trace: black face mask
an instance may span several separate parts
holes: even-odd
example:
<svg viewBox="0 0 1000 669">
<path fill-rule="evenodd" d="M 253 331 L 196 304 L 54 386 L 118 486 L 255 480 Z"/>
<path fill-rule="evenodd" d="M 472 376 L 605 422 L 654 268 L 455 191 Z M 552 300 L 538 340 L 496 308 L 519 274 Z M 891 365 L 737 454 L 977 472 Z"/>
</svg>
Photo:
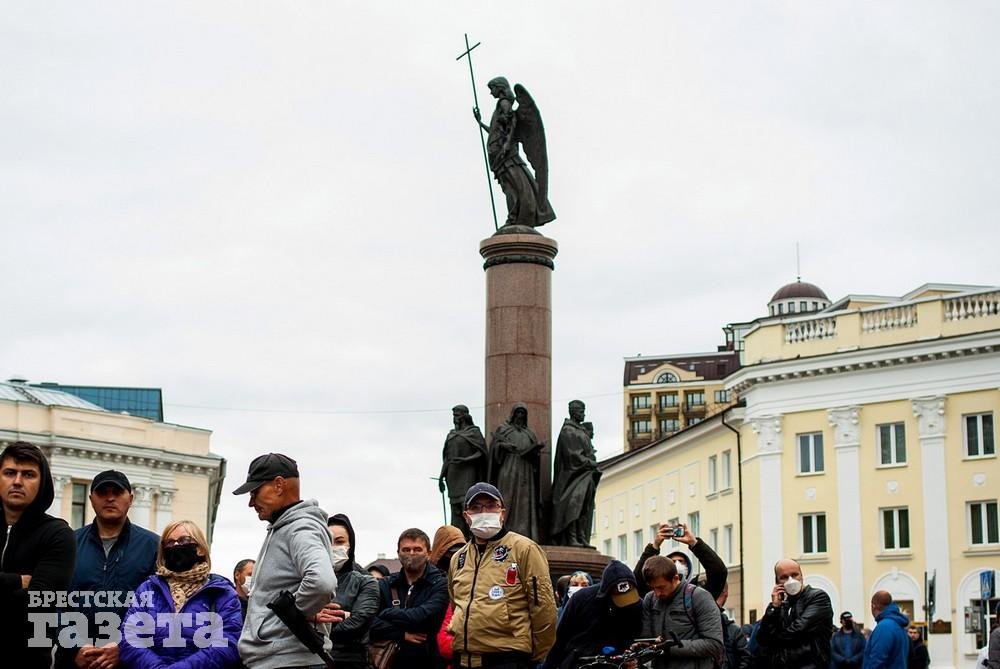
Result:
<svg viewBox="0 0 1000 669">
<path fill-rule="evenodd" d="M 173 572 L 184 572 L 189 570 L 197 564 L 205 561 L 204 557 L 197 554 L 198 547 L 197 544 L 176 545 L 163 549 L 163 558 L 165 567 Z"/>
</svg>

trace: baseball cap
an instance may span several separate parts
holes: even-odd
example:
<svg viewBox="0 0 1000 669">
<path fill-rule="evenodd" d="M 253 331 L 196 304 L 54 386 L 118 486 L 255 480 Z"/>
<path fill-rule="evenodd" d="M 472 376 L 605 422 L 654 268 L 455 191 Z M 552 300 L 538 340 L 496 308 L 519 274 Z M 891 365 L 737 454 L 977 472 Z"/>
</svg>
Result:
<svg viewBox="0 0 1000 669">
<path fill-rule="evenodd" d="M 465 507 L 467 507 L 477 495 L 485 494 L 503 504 L 503 498 L 497 487 L 485 482 L 479 482 L 469 488 L 465 496 Z"/>
<path fill-rule="evenodd" d="M 851 620 L 854 618 L 853 617 L 852 613 L 848 611 L 845 611 L 841 614 L 840 619 L 843 620 Z"/>
<path fill-rule="evenodd" d="M 256 458 L 251 462 L 248 471 L 247 481 L 233 492 L 234 495 L 239 495 L 254 491 L 261 486 L 279 476 L 287 478 L 298 478 L 299 474 L 296 461 L 280 453 L 267 453 Z"/>
<path fill-rule="evenodd" d="M 91 482 L 90 491 L 92 492 L 101 486 L 107 484 L 115 485 L 120 489 L 132 492 L 132 488 L 129 480 L 125 474 L 116 470 L 107 470 L 97 474 Z"/>
<path fill-rule="evenodd" d="M 619 607 L 623 607 L 637 603 L 640 599 L 634 580 L 622 579 L 611 585 L 610 590 L 611 598 L 614 604 Z"/>
</svg>

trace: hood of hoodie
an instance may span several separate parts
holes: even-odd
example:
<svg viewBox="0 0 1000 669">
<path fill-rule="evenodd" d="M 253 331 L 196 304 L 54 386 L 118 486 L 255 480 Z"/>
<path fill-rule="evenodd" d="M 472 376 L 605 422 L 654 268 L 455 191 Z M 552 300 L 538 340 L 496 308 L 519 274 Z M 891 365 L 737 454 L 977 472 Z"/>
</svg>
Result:
<svg viewBox="0 0 1000 669">
<path fill-rule="evenodd" d="M 347 532 L 350 545 L 348 552 L 348 563 L 341 567 L 341 569 L 353 568 L 355 561 L 356 535 L 352 524 L 348 517 L 344 514 L 337 513 L 329 517 L 326 525 L 336 525 L 343 526 Z"/>
<path fill-rule="evenodd" d="M 689 556 L 685 553 L 681 551 L 675 551 L 668 554 L 666 557 L 672 560 L 676 557 L 680 557 L 687 566 L 688 573 L 682 580 L 683 584 L 691 580 L 694 576 L 693 564 Z"/>
<path fill-rule="evenodd" d="M 623 580 L 628 580 L 636 588 L 636 583 L 633 571 L 625 564 L 617 560 L 612 560 L 603 571 L 601 583 L 598 587 L 598 596 L 603 597 L 611 596 L 610 590 L 613 584 Z"/>
<path fill-rule="evenodd" d="M 52 479 L 51 472 L 47 458 L 43 455 L 42 460 L 39 466 L 40 470 L 39 485 L 38 493 L 35 498 L 29 505 L 22 514 L 19 523 L 29 518 L 36 519 L 44 514 L 51 505 L 54 499 L 54 485 Z M 0 501 L 0 509 L 2 509 L 2 501 Z"/>
<path fill-rule="evenodd" d="M 894 622 L 904 629 L 906 629 L 910 623 L 909 619 L 905 614 L 901 612 L 897 604 L 894 602 L 888 605 L 876 618 L 876 621 L 880 623 L 887 620 Z"/>
<path fill-rule="evenodd" d="M 324 532 L 328 532 L 327 527 L 327 515 L 318 505 L 317 500 L 311 499 L 309 500 L 303 500 L 286 509 L 275 522 L 271 524 L 269 529 L 276 529 L 295 522 L 305 520 L 316 523 L 321 526 Z"/>
<path fill-rule="evenodd" d="M 450 548 L 457 545 L 461 546 L 466 544 L 467 542 L 462 532 L 457 527 L 450 525 L 446 525 L 438 528 L 434 536 L 431 550 L 429 556 L 429 562 L 437 566 L 438 561 L 445 555 Z"/>
</svg>

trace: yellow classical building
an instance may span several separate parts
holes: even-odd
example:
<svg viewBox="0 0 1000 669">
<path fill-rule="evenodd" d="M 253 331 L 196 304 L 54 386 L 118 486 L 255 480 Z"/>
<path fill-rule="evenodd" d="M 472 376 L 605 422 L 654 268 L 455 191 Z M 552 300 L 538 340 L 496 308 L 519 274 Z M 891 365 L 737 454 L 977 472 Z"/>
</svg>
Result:
<svg viewBox="0 0 1000 669">
<path fill-rule="evenodd" d="M 129 516 L 132 521 L 157 533 L 173 520 L 186 519 L 198 522 L 211 541 L 225 470 L 225 459 L 209 452 L 210 431 L 167 423 L 153 419 L 110 411 L 56 387 L 32 386 L 20 380 L 0 383 L 0 449 L 13 441 L 24 440 L 38 445 L 49 457 L 55 488 L 55 498 L 49 513 L 60 516 L 76 528 L 93 521 L 93 512 L 88 499 L 90 482 L 96 474 L 107 469 L 117 469 L 129 476 L 135 499 Z"/>
<path fill-rule="evenodd" d="M 929 642 L 934 667 L 972 667 L 988 626 L 981 607 L 980 577 L 1000 566 L 998 507 L 1000 480 L 995 419 L 1000 409 L 1000 288 L 930 284 L 899 297 L 848 296 L 814 313 L 779 314 L 752 323 L 744 329 L 742 368 L 725 378 L 725 387 L 741 405 L 668 438 L 601 463 L 605 472 L 597 493 L 596 543 L 611 554 L 631 561 L 655 522 L 686 517 L 731 565 L 731 582 L 742 574 L 737 620 L 752 621 L 764 611 L 773 582 L 772 564 L 788 555 L 802 563 L 807 582 L 828 591 L 837 611 L 850 610 L 869 627 L 874 624 L 867 604 L 874 590 L 888 589 L 918 623 L 927 624 L 925 575 L 935 583 Z M 722 463 L 728 450 L 731 494 L 724 494 Z"/>
</svg>

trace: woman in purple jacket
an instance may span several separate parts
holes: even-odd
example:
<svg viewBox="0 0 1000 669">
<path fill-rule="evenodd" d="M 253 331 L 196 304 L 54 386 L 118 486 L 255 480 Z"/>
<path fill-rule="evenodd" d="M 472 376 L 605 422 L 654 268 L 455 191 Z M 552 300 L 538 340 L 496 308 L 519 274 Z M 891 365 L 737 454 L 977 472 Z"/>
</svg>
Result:
<svg viewBox="0 0 1000 669">
<path fill-rule="evenodd" d="M 202 531 L 191 521 L 179 521 L 167 525 L 161 537 L 156 563 L 156 574 L 150 577 L 136 589 L 134 602 L 128 610 L 122 629 L 123 636 L 119 646 L 121 667 L 140 669 L 159 669 L 166 667 L 181 669 L 223 669 L 239 667 L 237 644 L 243 624 L 239 601 L 233 586 L 226 578 L 211 573 L 208 544 Z"/>
</svg>

